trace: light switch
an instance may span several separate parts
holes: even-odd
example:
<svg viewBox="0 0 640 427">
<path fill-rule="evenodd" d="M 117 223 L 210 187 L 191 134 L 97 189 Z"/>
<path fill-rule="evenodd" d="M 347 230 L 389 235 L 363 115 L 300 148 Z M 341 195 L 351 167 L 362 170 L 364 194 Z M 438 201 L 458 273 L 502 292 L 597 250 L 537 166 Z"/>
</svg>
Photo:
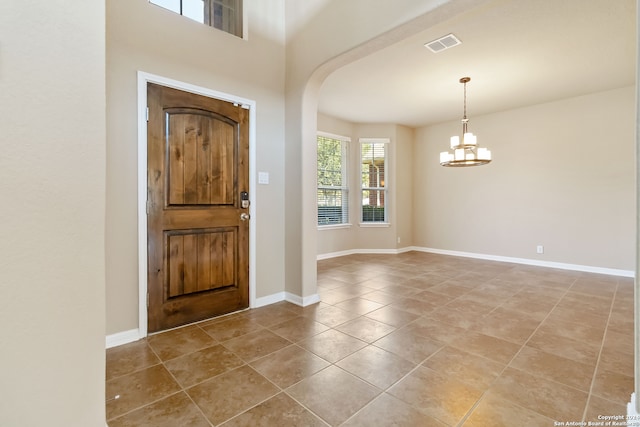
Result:
<svg viewBox="0 0 640 427">
<path fill-rule="evenodd" d="M 259 172 L 258 175 L 258 184 L 269 184 L 269 173 L 267 172 Z"/>
</svg>

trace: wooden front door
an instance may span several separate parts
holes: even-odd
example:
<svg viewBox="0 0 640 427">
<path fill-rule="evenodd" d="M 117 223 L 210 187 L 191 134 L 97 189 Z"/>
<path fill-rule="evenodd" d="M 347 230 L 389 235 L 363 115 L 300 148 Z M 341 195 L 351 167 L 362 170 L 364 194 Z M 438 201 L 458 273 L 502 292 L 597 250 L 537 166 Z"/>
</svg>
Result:
<svg viewBox="0 0 640 427">
<path fill-rule="evenodd" d="M 249 224 L 248 218 L 249 166 L 248 110 L 228 102 L 148 83 L 147 91 L 148 107 L 147 209 L 148 223 L 148 332 L 155 332 L 246 308 L 249 304 L 248 282 Z"/>
</svg>

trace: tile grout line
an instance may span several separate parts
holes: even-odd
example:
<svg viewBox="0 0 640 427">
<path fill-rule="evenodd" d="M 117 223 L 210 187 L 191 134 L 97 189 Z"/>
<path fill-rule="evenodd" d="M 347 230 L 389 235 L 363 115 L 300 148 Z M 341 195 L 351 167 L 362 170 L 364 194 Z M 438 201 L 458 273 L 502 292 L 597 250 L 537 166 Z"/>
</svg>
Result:
<svg viewBox="0 0 640 427">
<path fill-rule="evenodd" d="M 162 365 L 179 387 L 181 389 L 173 393 L 169 394 L 153 401 L 132 409 L 109 420 L 113 420 L 154 404 L 162 400 L 181 393 L 184 393 L 195 406 L 207 422 L 212 426 L 215 426 L 204 413 L 200 407 L 191 397 L 187 390 L 196 386 L 226 373 L 231 372 L 245 366 L 246 366 L 254 370 L 256 369 L 248 362 L 236 355 L 243 363 L 242 365 L 214 376 L 205 379 L 186 388 L 179 382 L 170 369 L 166 366 L 164 361 L 146 340 L 145 344 L 157 358 L 159 362 L 154 364 L 137 370 L 125 375 L 128 375 L 132 373 L 139 372 L 154 366 Z M 247 412 L 268 400 L 281 393 L 285 394 L 306 409 L 328 426 L 325 420 L 305 405 L 300 402 L 292 396 L 284 389 L 263 375 L 256 371 L 279 390 L 276 394 L 265 399 L 222 422 L 225 423 Z M 187 356 L 203 349 L 218 345 L 219 345 L 234 354 L 236 353 L 224 346 L 224 342 L 219 341 L 214 338 L 215 342 L 210 346 L 198 349 L 167 360 L 173 360 L 183 356 Z M 331 366 L 334 366 L 352 376 L 366 382 L 358 377 L 343 369 L 336 365 L 337 362 L 331 362 L 325 359 L 322 359 L 329 363 L 329 365 L 317 372 L 323 371 Z M 294 345 L 306 351 L 310 351 L 300 346 L 295 342 L 290 342 L 289 346 Z M 270 328 L 277 325 L 277 324 L 270 327 L 263 326 L 264 329 L 274 333 Z M 201 325 L 195 325 L 201 330 L 208 335 L 210 335 L 199 326 Z M 335 330 L 335 327 L 326 326 L 330 328 L 328 330 Z M 287 387 L 288 388 L 302 381 L 301 380 Z M 278 351 L 278 350 L 262 357 L 266 357 Z M 294 314 L 304 317 L 292 311 L 290 311 Z M 363 317 L 363 315 L 359 315 L 359 317 Z"/>
<path fill-rule="evenodd" d="M 457 427 L 462 427 L 463 425 L 475 410 L 495 382 L 507 369 L 522 351 L 526 345 L 559 304 L 560 302 L 566 295 L 577 280 L 577 277 L 571 285 L 567 288 L 562 296 L 558 300 L 547 314 L 539 323 L 537 327 L 533 330 L 529 336 L 514 355 L 495 378 L 491 382 L 485 391 L 483 391 L 480 397 L 463 417 L 457 425 Z M 511 402 L 520 407 L 531 410 L 531 409 L 525 407 L 516 402 Z M 548 418 L 551 418 L 535 410 L 532 411 Z M 504 302 L 489 313 L 487 315 L 491 313 L 496 309 L 504 305 Z M 509 399 L 505 399 L 511 401 Z"/>
<path fill-rule="evenodd" d="M 334 366 L 339 369 L 340 369 L 351 376 L 381 391 L 377 396 L 341 423 L 340 426 L 347 422 L 361 412 L 370 405 L 377 400 L 389 390 L 421 367 L 424 362 L 444 348 L 447 344 L 440 343 L 444 345 L 436 351 L 425 358 L 403 376 L 384 389 L 381 389 L 362 378 L 344 369 L 337 365 L 338 362 L 361 350 L 357 350 L 335 362 L 326 361 L 330 363 L 330 365 L 322 369 L 324 370 L 330 366 Z M 335 331 L 342 332 L 335 328 L 359 318 L 364 318 L 376 321 L 394 328 L 394 330 L 377 339 L 377 340 L 371 343 L 362 340 L 347 333 L 344 333 L 347 335 L 365 342 L 367 346 L 371 346 L 388 352 L 410 363 L 415 363 L 408 360 L 403 357 L 383 348 L 376 346 L 375 342 L 394 332 L 395 332 L 418 320 L 421 316 L 399 327 L 367 317 L 366 314 L 377 310 L 377 309 L 366 313 L 360 314 L 355 318 L 334 326 L 324 325 Z M 384 292 L 385 287 L 380 289 L 368 288 L 372 290 L 366 294 L 356 295 L 352 297 L 337 302 L 333 304 L 328 305 L 341 309 L 340 307 L 336 307 L 336 305 L 352 299 L 359 298 L 365 299 L 367 294 L 373 292 Z M 399 400 L 418 411 L 421 412 L 419 409 L 407 402 Z M 377 308 L 380 309 L 387 307 L 391 307 L 391 303 L 387 303 L 382 305 L 384 306 Z M 312 411 L 300 402 L 296 401 L 312 413 Z M 352 284 L 348 284 L 345 286 L 354 285 Z M 395 310 L 404 311 L 400 309 Z M 363 281 L 358 283 L 364 283 Z M 394 295 L 390 294 L 388 295 L 392 296 Z M 390 394 L 390 396 L 396 397 L 394 396 Z M 323 422 L 325 420 L 321 418 Z M 286 393 L 291 397 L 293 397 Z"/>
<path fill-rule="evenodd" d="M 213 426 L 213 424 L 202 410 L 199 405 L 195 402 L 184 386 L 180 383 L 171 370 L 165 365 L 165 361 L 160 359 L 164 368 L 171 376 L 181 389 L 180 392 L 184 393 L 192 404 L 197 408 L 197 410 L 210 425 Z M 194 353 L 200 350 L 194 350 L 196 351 L 181 355 L 184 356 Z M 197 326 L 199 329 L 206 333 L 198 324 Z M 169 360 L 173 360 L 182 356 L 177 357 Z M 217 345 L 217 339 L 216 342 Z"/>
<path fill-rule="evenodd" d="M 306 378 L 304 378 L 284 388 L 281 387 L 270 379 L 251 366 L 250 362 L 245 362 L 245 365 L 249 367 L 255 371 L 276 387 L 279 391 L 275 394 L 250 407 L 228 419 L 223 422 L 223 424 L 244 414 L 263 403 L 280 394 L 286 395 L 329 427 L 331 426 L 318 414 L 298 400 L 286 391 L 288 389 L 301 382 Z M 291 341 L 284 337 L 282 337 L 291 343 L 285 347 L 295 346 L 305 351 L 307 351 L 330 364 L 315 373 L 316 374 L 336 364 L 333 363 L 300 346 L 298 342 Z M 280 324 L 279 323 L 269 326 L 264 326 L 264 329 L 277 335 L 281 336 L 270 329 Z M 263 356 L 253 361 L 254 362 L 282 350 L 280 349 Z M 288 311 L 300 317 L 306 317 L 291 310 Z M 324 324 L 322 324 L 330 328 L 329 330 L 334 329 L 334 328 Z M 312 336 L 318 335 L 317 333 Z"/>
<path fill-rule="evenodd" d="M 279 390 L 278 392 L 273 395 L 266 398 L 252 406 L 249 407 L 228 419 L 223 421 L 220 425 L 225 423 L 244 414 L 281 393 L 286 393 L 285 390 L 255 369 L 249 362 L 243 359 L 230 349 L 224 346 L 224 341 L 220 341 L 215 338 L 216 344 L 221 346 L 236 356 L 244 364 L 206 379 L 198 383 L 192 385 L 188 388 L 191 388 L 227 373 L 246 366 L 253 370 L 268 381 L 270 383 Z M 190 394 L 186 391 L 188 389 L 182 388 L 185 393 L 211 426 L 215 426 L 202 410 L 198 404 L 192 399 Z M 270 327 L 260 325 L 263 329 L 278 335 L 270 329 L 273 325 Z M 283 337 L 282 338 L 287 340 L 290 343 L 284 348 L 297 344 Z M 275 353 L 282 349 L 279 349 L 262 357 L 266 357 L 271 354 Z M 203 332 L 210 336 L 207 332 L 198 325 Z M 253 362 L 261 359 L 261 357 L 252 361 Z M 309 410 L 306 406 L 302 405 L 305 409 Z M 287 310 L 294 314 L 297 314 L 290 310 Z M 227 341 L 234 338 L 231 338 Z"/>
<path fill-rule="evenodd" d="M 242 365 L 205 379 L 199 382 L 195 383 L 188 387 L 184 387 L 178 380 L 162 359 L 145 338 L 145 343 L 147 346 L 158 359 L 160 362 L 134 371 L 126 375 L 133 373 L 142 371 L 151 367 L 161 365 L 169 374 L 181 390 L 169 394 L 153 401 L 132 409 L 111 419 L 112 420 L 116 419 L 136 411 L 152 405 L 162 400 L 181 393 L 184 393 L 195 406 L 207 422 L 212 426 L 214 425 L 187 391 L 189 389 L 226 373 L 231 372 L 245 366 L 255 370 L 248 362 L 238 356 L 231 350 L 224 346 L 222 342 L 210 336 L 200 325 L 213 319 L 206 319 L 195 324 L 187 325 L 172 329 L 173 330 L 185 327 L 192 326 L 196 327 L 214 340 L 212 344 L 167 360 L 168 361 L 177 359 L 217 345 L 221 346 L 238 357 L 243 363 Z M 264 402 L 259 403 L 236 415 L 237 416 Z M 275 384 L 274 385 L 282 392 L 283 390 Z M 265 377 L 270 382 L 273 384 L 269 379 Z M 264 329 L 269 330 L 265 326 Z"/>
<path fill-rule="evenodd" d="M 460 427 L 467 421 L 470 416 L 475 410 L 482 400 L 493 382 L 504 372 L 510 363 L 509 361 L 503 369 L 489 385 L 486 390 L 482 391 L 479 397 L 469 409 L 456 425 L 456 426 Z M 477 286 L 464 294 L 458 296 L 448 303 L 443 305 L 445 308 L 448 304 L 457 300 L 463 296 L 471 292 L 477 288 Z M 430 358 L 441 351 L 445 347 L 451 345 L 450 343 L 446 343 L 445 346 L 441 348 L 433 354 L 426 358 L 422 363 L 424 363 Z M 489 315 L 494 312 L 497 308 L 502 306 L 505 303 L 502 303 L 482 316 L 483 318 Z M 499 277 L 501 275 L 500 274 L 493 276 L 489 279 L 485 279 L 483 283 L 486 283 Z M 512 359 L 516 357 L 519 351 L 513 357 Z M 486 357 L 478 355 L 476 356 L 485 358 Z M 462 328 L 468 331 L 470 330 L 467 328 Z M 462 351 L 467 352 L 464 348 Z M 531 335 L 536 332 L 534 331 Z M 497 336 L 493 338 L 498 338 Z M 473 352 L 469 354 L 474 354 Z M 452 279 L 449 279 L 444 282 Z"/>
<path fill-rule="evenodd" d="M 171 393 L 165 396 L 163 396 L 155 400 L 138 407 L 132 409 L 107 420 L 107 426 L 109 421 L 113 421 L 130 414 L 141 409 L 146 408 L 146 407 L 157 403 L 167 398 L 174 396 L 183 392 L 185 391 L 181 389 L 173 393 Z"/>
<path fill-rule="evenodd" d="M 450 343 L 436 341 L 443 345 L 441 347 L 418 363 L 417 362 L 416 366 L 384 390 L 381 394 L 351 416 L 349 419 L 353 418 L 360 412 L 366 408 L 369 404 L 378 399 L 380 395 L 386 393 L 393 387 L 422 367 L 426 369 L 431 369 L 423 365 L 425 362 L 440 352 L 446 347 L 450 345 Z M 485 392 L 482 392 L 480 397 L 460 422 L 461 423 L 465 421 L 468 416 L 468 414 L 472 412 L 484 395 Z M 393 332 L 397 331 L 416 322 L 426 315 L 421 315 L 421 316 L 397 328 Z M 469 289 L 469 291 L 457 296 L 451 301 L 449 303 L 456 300 L 472 291 L 474 289 Z M 404 403 L 422 413 L 419 408 L 415 408 L 411 403 L 403 401 Z M 445 279 L 441 284 L 445 283 L 450 280 L 455 279 L 455 277 Z M 443 423 L 446 424 L 443 420 L 433 417 L 433 418 L 437 419 Z M 422 291 L 427 290 L 434 286 L 430 286 Z M 370 343 L 377 348 L 382 348 L 374 345 L 375 343 Z M 405 360 L 402 356 L 395 355 Z M 441 306 L 445 307 L 448 303 Z M 437 290 L 435 294 L 439 294 Z M 392 304 L 388 304 L 385 306 L 389 306 Z M 398 309 L 398 310 L 402 311 L 404 310 Z M 381 349 L 387 351 L 389 350 Z M 396 397 L 391 394 L 391 396 Z"/>
<path fill-rule="evenodd" d="M 283 389 L 258 371 L 247 361 L 243 359 L 230 349 L 224 346 L 224 341 L 220 341 L 216 339 L 216 344 L 221 346 L 234 355 L 244 363 L 239 366 L 206 379 L 188 388 L 192 388 L 207 381 L 246 366 L 253 370 L 277 388 L 279 391 L 273 395 L 266 398 L 252 406 L 249 407 L 228 419 L 223 421 L 221 424 L 223 424 L 246 413 L 256 407 L 279 394 L 284 392 Z M 184 389 L 185 393 L 198 409 L 209 423 L 213 426 L 215 426 L 204 413 L 200 407 L 191 397 L 188 392 Z M 260 325 L 263 329 L 280 336 L 271 330 L 270 327 Z M 291 343 L 284 348 L 291 346 L 296 344 L 288 340 Z M 201 330 L 209 335 L 204 329 L 200 328 Z M 272 354 L 280 350 L 277 350 L 268 354 Z M 235 337 L 225 341 L 228 341 L 238 337 Z M 262 357 L 252 361 L 253 362 L 262 358 Z M 268 355 L 262 356 L 267 357 Z"/>
<path fill-rule="evenodd" d="M 609 313 L 606 324 L 597 358 L 596 363 L 592 377 L 590 386 L 585 407 L 583 414 L 582 421 L 586 420 L 587 413 L 593 392 L 602 354 L 604 347 L 611 318 L 613 312 L 613 308 L 618 291 L 619 287 L 618 281 L 616 281 L 616 289 L 610 303 Z"/>
<path fill-rule="evenodd" d="M 444 345 L 433 353 L 426 357 L 416 364 L 417 365 L 397 380 L 384 389 L 380 389 L 376 386 L 361 378 L 356 375 L 337 366 L 336 367 L 341 369 L 352 376 L 382 391 L 381 393 L 353 414 L 342 423 L 340 425 L 345 423 L 362 411 L 384 394 L 388 394 L 392 397 L 402 402 L 412 408 L 422 413 L 420 409 L 416 408 L 412 404 L 401 399 L 387 392 L 392 388 L 399 383 L 411 375 L 421 367 L 427 369 L 431 369 L 422 365 L 433 356 L 441 351 L 447 345 L 444 343 L 440 343 Z M 408 360 L 399 355 L 377 346 L 372 342 L 370 345 L 382 350 L 386 351 L 410 363 L 415 363 Z M 434 415 L 425 414 L 432 418 L 438 419 Z M 445 424 L 444 421 L 437 419 Z"/>
<path fill-rule="evenodd" d="M 316 372 L 314 375 L 327 369 L 332 366 L 337 368 L 357 379 L 373 387 L 377 388 L 376 386 L 359 377 L 358 377 L 350 372 L 343 369 L 337 365 L 338 362 L 346 358 L 362 349 L 360 349 L 334 362 L 325 359 L 311 351 L 299 345 L 299 342 L 320 334 L 318 333 L 292 344 L 303 350 L 309 352 L 315 356 L 316 356 L 330 364 Z M 304 378 L 293 384 L 289 385 L 286 389 L 282 389 L 282 392 L 308 411 L 314 415 L 320 420 L 328 426 L 331 426 L 327 421 L 318 414 L 298 400 L 293 396 L 287 392 L 288 389 L 305 380 L 307 378 Z M 358 316 L 354 318 L 334 326 L 330 326 L 314 319 L 312 320 L 330 328 L 323 332 L 326 332 L 332 330 L 343 333 L 345 333 L 335 329 L 339 326 L 354 320 L 361 318 L 365 318 L 365 314 L 358 314 Z M 335 305 L 356 298 L 362 298 L 363 295 L 357 295 L 347 299 L 328 305 L 342 310 L 347 311 Z M 386 391 L 382 389 L 382 392 L 356 412 L 359 412 L 382 395 Z M 362 340 L 347 333 L 344 334 L 364 342 L 369 346 L 374 344 Z M 355 415 L 353 413 L 352 416 L 345 420 L 342 424 Z M 369 288 L 373 292 L 377 290 Z M 383 305 L 383 307 L 387 306 L 388 305 Z"/>
<path fill-rule="evenodd" d="M 163 360 L 156 354 L 156 355 L 161 362 L 166 371 L 168 372 L 181 389 L 180 392 L 184 393 L 192 404 L 196 407 L 198 411 L 210 426 L 215 426 L 204 413 L 200 407 L 193 399 L 186 389 L 178 380 L 170 369 L 165 365 L 165 361 Z M 194 351 L 177 357 L 169 360 L 173 360 L 178 358 L 184 356 L 200 351 L 200 349 Z M 197 328 L 209 336 L 209 334 L 201 328 L 199 321 L 196 325 Z M 149 344 L 149 346 L 155 355 L 155 350 Z M 219 344 L 218 340 L 212 337 L 216 341 L 214 345 Z M 149 405 L 145 405 L 138 409 L 144 408 Z"/>
<path fill-rule="evenodd" d="M 107 420 L 107 421 L 111 421 L 129 414 L 140 409 L 144 408 L 148 406 L 156 403 L 164 399 L 178 394 L 184 390 L 178 381 L 174 378 L 172 373 L 164 366 L 164 362 L 153 348 L 149 343 L 146 337 L 142 339 L 145 341 L 145 344 L 149 349 L 157 358 L 159 362 L 133 371 L 126 374 L 121 375 L 112 379 L 120 378 L 129 375 L 144 371 L 144 370 L 160 365 L 169 373 L 176 383 L 180 389 L 178 392 L 172 393 L 140 406 L 133 408 L 132 409 Z"/>
<path fill-rule="evenodd" d="M 382 391 L 382 393 L 366 405 L 360 409 L 345 421 L 346 422 L 355 416 L 383 394 L 388 392 L 392 387 L 399 383 L 406 378 L 416 371 L 421 367 L 425 367 L 427 369 L 431 369 L 423 365 L 426 361 L 440 352 L 446 347 L 450 345 L 449 343 L 445 343 L 438 341 L 442 346 L 437 350 L 425 358 L 420 362 L 416 364 L 416 366 L 403 376 L 388 387 Z M 485 392 L 482 392 L 480 397 L 460 422 L 461 423 L 465 421 L 468 416 L 474 409 L 483 397 Z M 415 319 L 414 319 L 391 332 L 390 333 L 397 331 L 412 324 L 416 322 L 421 318 L 426 316 L 422 315 Z M 456 300 L 465 295 L 471 292 L 474 288 L 469 290 L 463 294 L 457 296 L 451 301 L 449 303 Z M 439 285 L 447 282 L 451 280 L 455 279 L 455 277 L 448 277 L 442 282 L 438 284 Z M 414 407 L 411 403 L 403 401 L 404 403 L 417 410 L 421 413 L 420 409 Z M 375 345 L 375 343 L 371 343 L 368 345 L 372 345 L 383 350 L 389 351 Z M 421 291 L 427 290 L 437 285 L 433 285 L 428 287 L 427 289 L 421 289 Z M 394 303 L 389 303 L 384 305 L 384 307 L 389 307 Z M 384 292 L 384 288 L 375 291 L 379 291 Z M 405 360 L 402 356 L 395 355 Z M 491 313 L 489 311 L 485 316 Z M 443 305 L 444 308 L 448 303 Z M 439 420 L 445 424 L 443 420 Z M 440 293 L 436 291 L 437 294 L 441 294 Z M 400 309 L 396 310 L 405 311 Z M 495 275 L 492 279 L 496 277 Z M 414 362 L 408 361 L 412 363 Z"/>
<path fill-rule="evenodd" d="M 283 393 L 294 401 L 303 408 L 308 411 L 312 414 L 318 419 L 329 427 L 331 427 L 331 425 L 323 418 L 318 414 L 297 399 L 285 390 L 281 391 Z M 317 372 L 320 372 L 326 369 L 332 365 L 330 365 Z M 289 388 L 298 383 L 304 380 L 304 379 L 288 387 Z"/>
</svg>

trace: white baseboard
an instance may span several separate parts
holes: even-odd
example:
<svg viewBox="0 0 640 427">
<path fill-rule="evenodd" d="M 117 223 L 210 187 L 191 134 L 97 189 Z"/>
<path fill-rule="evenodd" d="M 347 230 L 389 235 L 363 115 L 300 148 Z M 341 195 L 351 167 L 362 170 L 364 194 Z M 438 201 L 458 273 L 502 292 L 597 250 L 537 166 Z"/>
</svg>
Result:
<svg viewBox="0 0 640 427">
<path fill-rule="evenodd" d="M 273 304 L 279 302 L 283 301 L 287 301 L 300 306 L 305 307 L 309 305 L 314 304 L 320 301 L 320 298 L 318 294 L 314 294 L 310 296 L 305 297 L 301 297 L 297 295 L 287 292 L 280 292 L 274 294 L 259 298 L 256 299 L 255 303 L 253 308 L 257 308 Z"/>
<path fill-rule="evenodd" d="M 317 260 L 322 260 L 327 259 L 344 256 L 360 253 L 354 250 L 348 250 L 346 251 L 342 251 L 329 253 L 321 254 L 317 255 Z"/>
<path fill-rule="evenodd" d="M 106 336 L 106 347 L 107 349 L 137 341 L 143 338 L 140 333 L 139 329 L 133 329 L 131 330 L 125 331 Z"/>
<path fill-rule="evenodd" d="M 431 253 L 455 256 L 472 258 L 529 265 L 568 270 L 596 273 L 610 275 L 626 277 L 635 277 L 635 272 L 631 270 L 626 270 L 571 264 L 548 261 L 529 259 L 501 256 L 472 253 L 421 247 L 412 247 L 412 250 Z"/>
<path fill-rule="evenodd" d="M 415 250 L 413 247 L 404 247 L 406 248 L 392 249 L 355 249 L 343 251 L 321 254 L 317 255 L 317 260 L 321 260 L 333 258 L 350 255 L 359 254 L 398 254 Z"/>
<path fill-rule="evenodd" d="M 297 295 L 286 292 L 286 298 L 285 296 L 286 301 L 290 302 L 299 306 L 304 307 L 320 302 L 320 297 L 317 293 L 310 296 L 305 297 L 301 297 Z"/>
<path fill-rule="evenodd" d="M 398 249 L 355 249 L 317 255 L 317 260 L 322 260 L 349 255 L 358 254 L 398 254 L 412 251 L 416 251 L 446 255 L 512 263 L 537 266 L 567 270 L 579 271 L 626 277 L 635 277 L 635 272 L 632 270 L 624 270 L 563 263 L 539 260 L 500 256 L 430 248 L 422 247 L 412 246 Z"/>
<path fill-rule="evenodd" d="M 640 420 L 639 415 L 637 411 L 636 401 L 636 397 L 635 392 L 631 394 L 631 398 L 630 402 L 627 403 L 627 411 L 628 419 L 631 420 Z"/>
<path fill-rule="evenodd" d="M 257 308 L 273 304 L 285 300 L 285 292 L 279 292 L 274 294 L 263 297 L 257 298 L 255 299 L 253 308 Z"/>
</svg>

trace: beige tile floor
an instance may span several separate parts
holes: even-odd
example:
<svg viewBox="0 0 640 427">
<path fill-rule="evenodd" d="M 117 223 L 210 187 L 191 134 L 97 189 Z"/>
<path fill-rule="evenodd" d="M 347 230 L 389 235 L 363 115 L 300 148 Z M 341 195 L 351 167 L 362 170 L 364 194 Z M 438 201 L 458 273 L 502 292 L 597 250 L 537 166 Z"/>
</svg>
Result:
<svg viewBox="0 0 640 427">
<path fill-rule="evenodd" d="M 106 409 L 109 426 L 412 426 L 554 426 L 554 422 L 597 420 L 599 415 L 624 414 L 633 388 L 633 280 L 626 278 L 411 252 L 398 255 L 354 255 L 318 262 L 318 289 L 322 302 L 305 308 L 284 302 L 180 328 L 107 351 Z"/>
</svg>

